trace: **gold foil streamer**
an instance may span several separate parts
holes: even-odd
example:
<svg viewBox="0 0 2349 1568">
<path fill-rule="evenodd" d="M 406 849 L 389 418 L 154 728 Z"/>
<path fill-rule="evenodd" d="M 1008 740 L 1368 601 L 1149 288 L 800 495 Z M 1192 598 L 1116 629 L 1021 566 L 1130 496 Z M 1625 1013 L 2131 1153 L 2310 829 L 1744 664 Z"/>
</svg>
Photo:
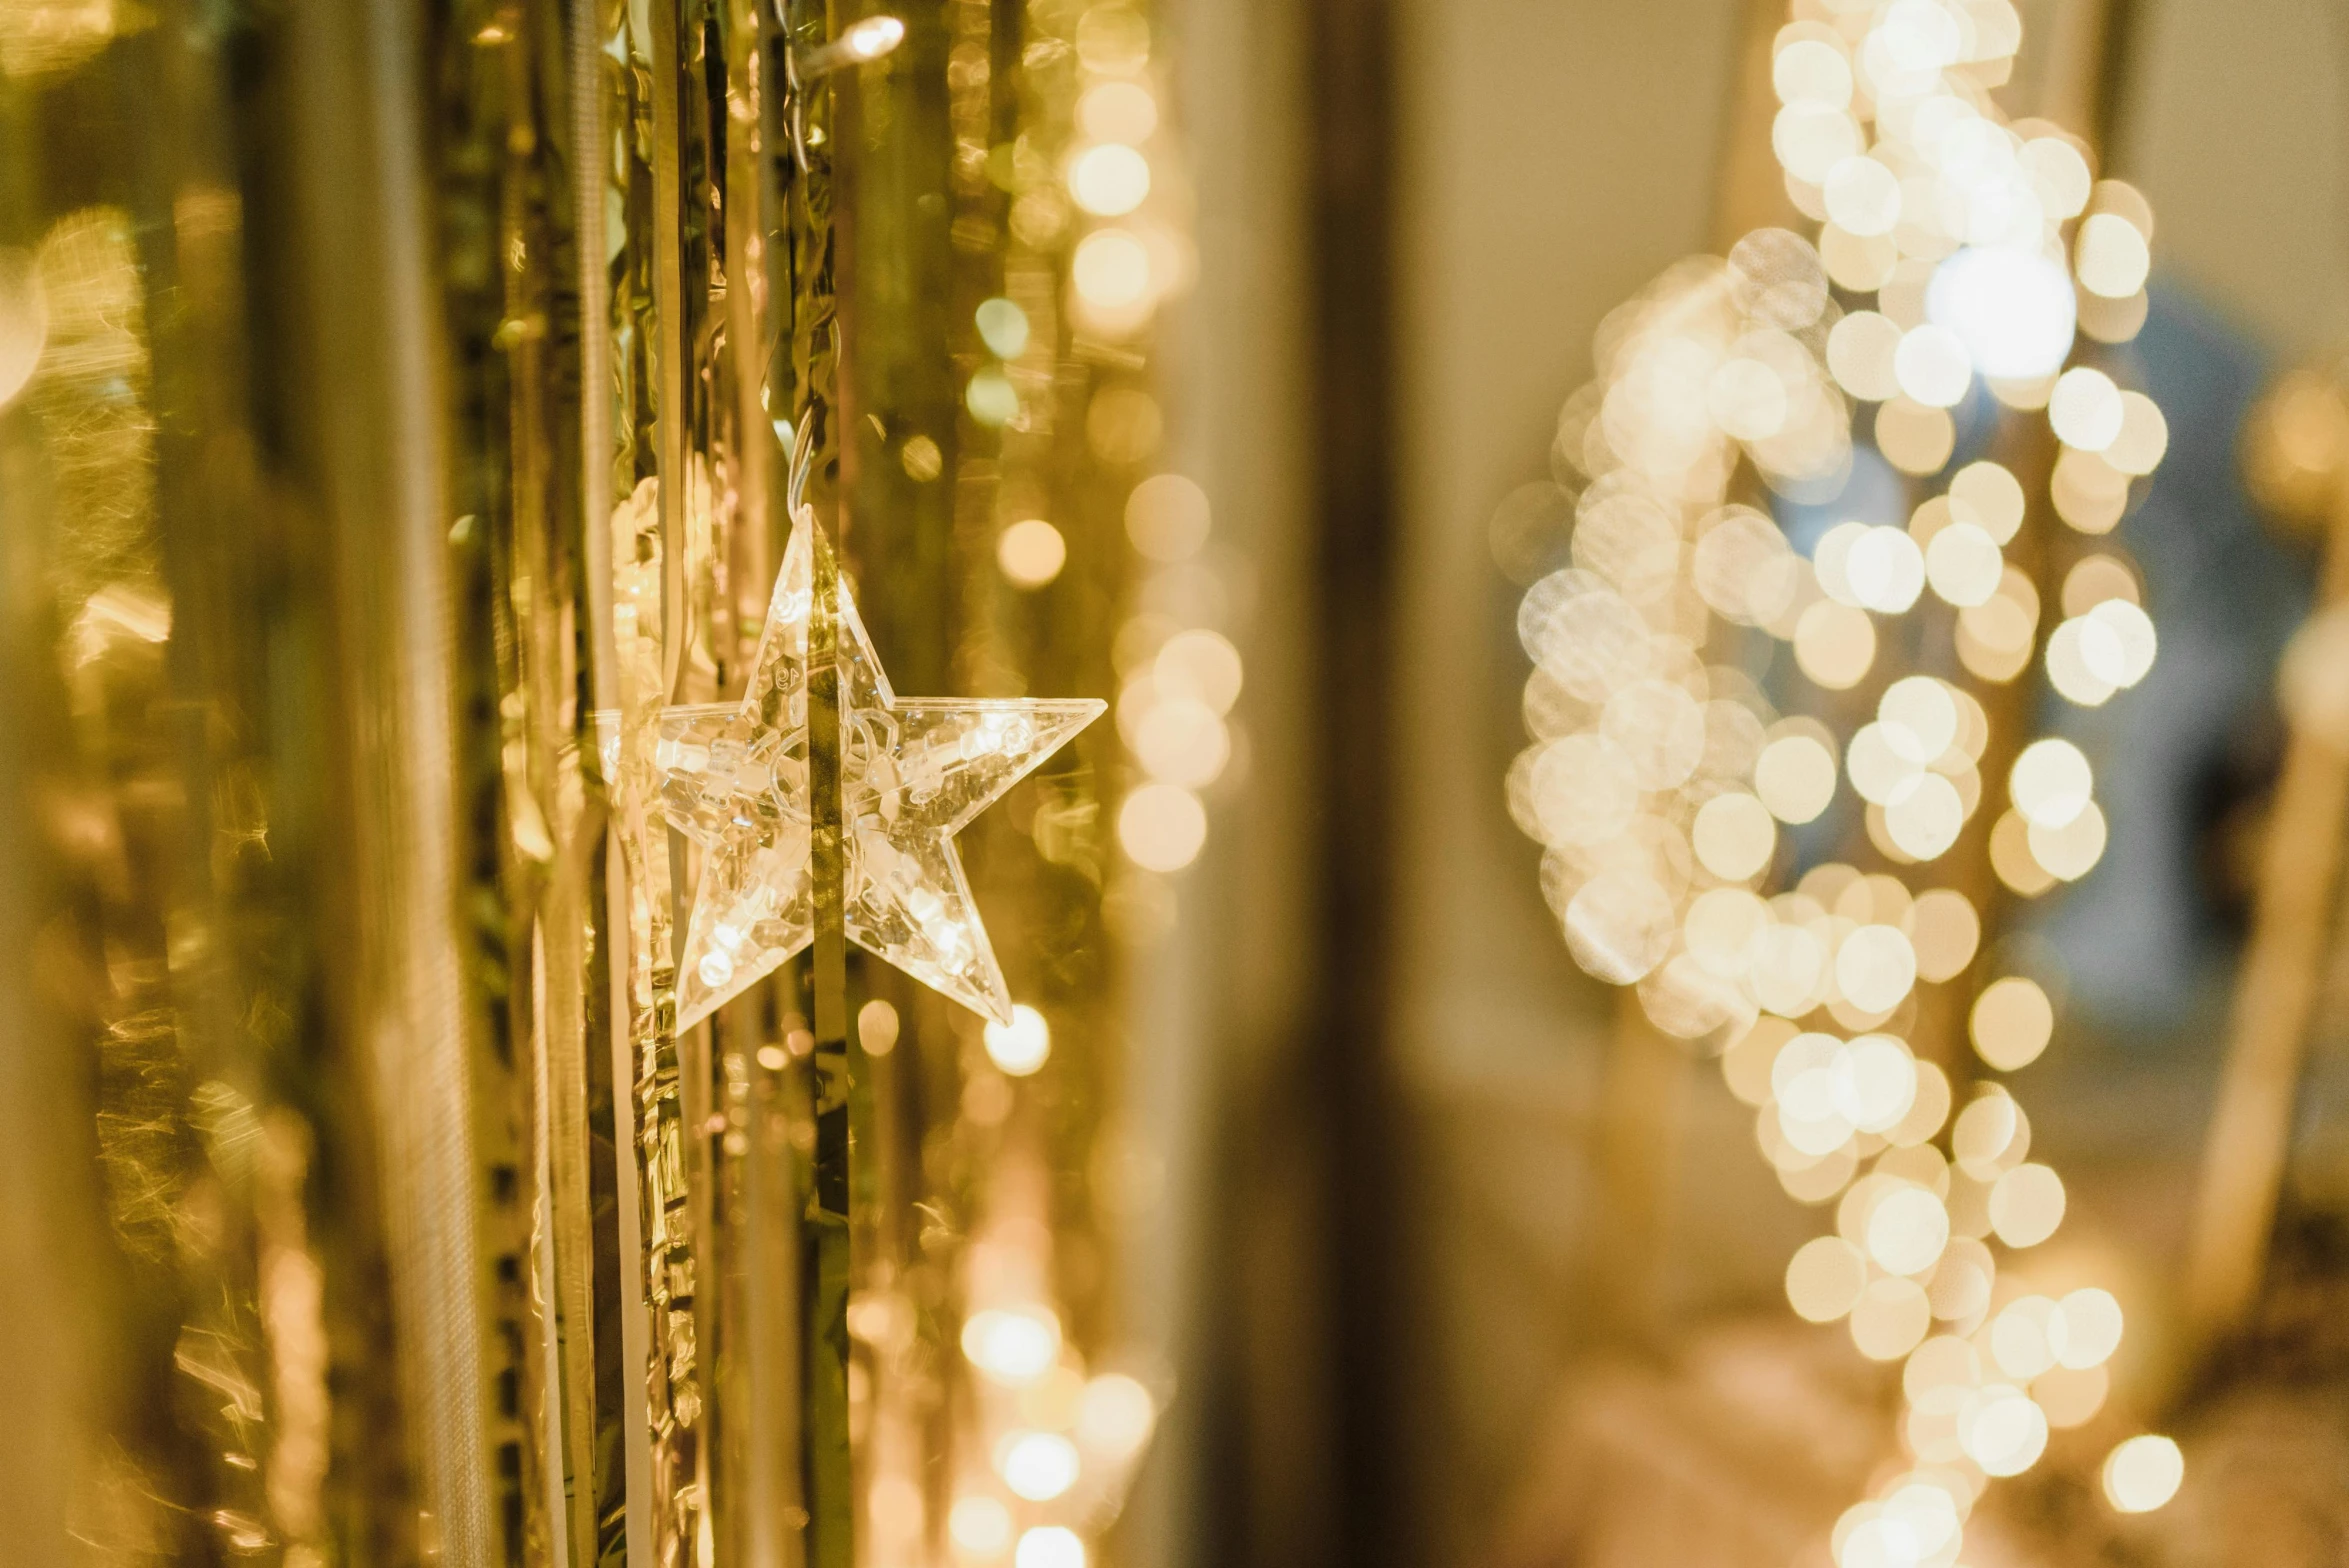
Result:
<svg viewBox="0 0 2349 1568">
<path fill-rule="evenodd" d="M 778 464 L 798 450 L 890 656 L 917 690 L 1096 692 L 1124 575 L 1118 511 L 1158 428 L 1135 383 L 1140 320 L 1080 343 L 1056 298 L 1075 239 L 1047 150 L 1070 136 L 1083 12 L 968 5 L 891 24 L 792 8 L 788 43 L 830 73 L 792 84 L 772 7 L 474 0 L 426 19 L 379 8 L 231 18 L 214 39 L 182 7 L 0 7 L 0 441 L 11 584 L 39 585 L 8 608 L 7 789 L 7 926 L 45 971 L 24 995 L 6 1127 L 63 1212 L 104 1220 L 83 1252 L 12 1223 L 6 1259 L 45 1259 L 57 1299 L 7 1309 L 64 1369 L 7 1393 L 60 1446 L 20 1516 L 42 1562 L 70 1532 L 96 1560 L 726 1563 L 779 1560 L 812 1522 L 814 1556 L 845 1565 L 861 1508 L 892 1556 L 945 1542 L 954 1498 L 1010 1411 L 965 1375 L 962 1307 L 1008 1279 L 1061 1303 L 1069 1349 L 1108 1343 L 1107 1291 L 1033 1227 L 1098 1227 L 1082 1196 L 1046 1201 L 1036 1170 L 1090 1170 L 1114 992 L 1097 919 L 1103 854 L 1084 760 L 1058 761 L 973 832 L 977 898 L 999 914 L 1015 1031 L 1072 1093 L 1048 1135 L 972 1022 L 841 956 L 811 1003 L 797 974 L 752 989 L 679 1034 L 677 902 L 703 870 L 657 812 L 662 710 L 740 698 L 784 545 Z M 966 416 L 975 306 L 1015 298 L 1031 334 L 1008 363 L 1028 413 L 1009 436 Z M 997 576 L 1006 509 L 1051 513 L 1069 565 L 1032 616 Z M 1035 1515 L 1093 1528 L 1132 1445 L 1070 1500 Z M 983 1215 L 1010 1271 L 975 1262 L 963 1243 Z M 1105 62 L 1134 65 L 1127 10 L 1114 8 Z M 104 125 L 85 168 L 62 124 Z"/>
</svg>

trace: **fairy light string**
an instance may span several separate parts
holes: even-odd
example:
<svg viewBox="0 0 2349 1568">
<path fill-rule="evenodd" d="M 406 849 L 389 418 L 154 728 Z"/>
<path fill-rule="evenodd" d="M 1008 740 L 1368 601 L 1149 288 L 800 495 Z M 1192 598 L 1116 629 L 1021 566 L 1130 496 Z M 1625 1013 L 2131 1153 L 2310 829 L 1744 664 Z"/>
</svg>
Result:
<svg viewBox="0 0 2349 1568">
<path fill-rule="evenodd" d="M 2061 1176 L 2031 1155 L 2031 1118 L 2003 1080 L 2052 1043 L 2056 1006 L 2036 978 L 1977 964 L 1994 888 L 1959 862 L 1986 860 L 2004 895 L 2030 899 L 2089 873 L 2108 841 L 2091 758 L 2066 738 L 2028 735 L 2020 683 L 2035 663 L 2066 703 L 2095 708 L 2145 680 L 2158 648 L 2136 569 L 2105 541 L 2164 454 L 2168 428 L 2153 400 L 2120 384 L 2103 346 L 2128 342 L 2145 319 L 2152 214 L 2134 188 L 2095 177 L 2085 145 L 2047 121 L 2008 120 L 1995 101 L 2024 38 L 2008 0 L 1802 0 L 1774 43 L 1772 147 L 1807 233 L 1758 228 L 1720 257 L 1680 261 L 1600 324 L 1593 379 L 1564 404 L 1552 457 L 1554 482 L 1514 492 L 1492 523 L 1495 556 L 1521 580 L 1527 745 L 1506 775 L 1511 815 L 1543 848 L 1540 885 L 1579 967 L 1636 993 L 1655 1026 L 1679 1038 L 1730 1040 L 1720 1063 L 1784 1189 L 1835 1222 L 1789 1261 L 1786 1294 L 1804 1319 L 1843 1324 L 1862 1355 L 1902 1365 L 1901 1462 L 1834 1527 L 1838 1568 L 1940 1568 L 1955 1561 L 1983 1485 L 2033 1467 L 2054 1430 L 2084 1425 L 2103 1408 L 2125 1317 L 2109 1290 L 2039 1291 L 2023 1255 L 2058 1232 L 2067 1202 Z M 2159 1508 L 2183 1475 L 2176 1444 L 2148 1433 L 2112 1450 L 2102 1484 L 2119 1511 Z M 1880 869 L 1821 859 L 1788 885 L 1778 873 L 1849 822 Z M 1925 1005 L 1962 1020 L 1975 1070 L 1918 1048 Z M 1794 664 L 1775 702 L 1762 682 L 1781 643 Z M 2046 465 L 2011 458 L 2021 436 L 2053 447 Z"/>
</svg>

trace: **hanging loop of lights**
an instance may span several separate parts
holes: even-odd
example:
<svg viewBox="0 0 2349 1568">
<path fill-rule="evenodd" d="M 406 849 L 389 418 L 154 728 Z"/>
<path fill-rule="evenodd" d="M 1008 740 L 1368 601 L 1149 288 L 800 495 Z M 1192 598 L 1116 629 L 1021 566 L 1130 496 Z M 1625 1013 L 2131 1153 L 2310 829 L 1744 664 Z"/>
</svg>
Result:
<svg viewBox="0 0 2349 1568">
<path fill-rule="evenodd" d="M 1594 378 L 1562 407 L 1549 481 L 1513 492 L 1492 521 L 1496 559 L 1521 582 L 1527 745 L 1505 780 L 1511 816 L 1542 847 L 1541 888 L 1581 969 L 1635 992 L 1648 1021 L 1668 1036 L 1711 1043 L 1785 1190 L 1836 1221 L 1789 1262 L 1786 1295 L 1805 1320 L 1843 1323 L 1863 1356 L 1902 1364 L 1901 1462 L 1834 1529 L 1839 1568 L 1952 1563 L 1983 1485 L 2036 1464 L 2053 1430 L 2085 1425 L 2105 1407 L 2124 1314 L 2105 1288 L 2042 1289 L 2025 1257 L 2063 1222 L 2064 1181 L 2031 1153 L 2031 1119 L 2000 1076 L 2030 1064 L 2054 1038 L 2057 998 L 1991 937 L 2019 903 L 2088 874 L 2109 837 L 2088 753 L 2061 735 L 2032 736 L 2034 671 L 2072 708 L 2095 708 L 2146 679 L 2158 649 L 2139 574 L 2108 538 L 2163 456 L 2168 427 L 2153 400 L 2122 385 L 2124 345 L 2146 318 L 2152 214 L 2133 187 L 2095 177 L 2088 146 L 2058 126 L 1999 109 L 2023 31 L 2007 0 L 1803 0 L 1773 44 L 1771 142 L 1790 202 L 1814 226 L 1747 232 L 1726 254 L 1678 262 L 1598 328 Z M 2111 1450 L 2102 1485 L 2123 1513 L 2160 1507 L 2183 1475 L 2175 1443 L 2146 1433 Z"/>
</svg>

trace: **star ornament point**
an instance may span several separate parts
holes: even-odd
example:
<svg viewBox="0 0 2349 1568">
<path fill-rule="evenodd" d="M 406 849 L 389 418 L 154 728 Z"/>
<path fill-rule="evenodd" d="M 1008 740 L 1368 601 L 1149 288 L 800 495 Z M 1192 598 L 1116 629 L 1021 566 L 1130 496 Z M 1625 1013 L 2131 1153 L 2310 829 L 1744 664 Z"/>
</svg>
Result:
<svg viewBox="0 0 2349 1568">
<path fill-rule="evenodd" d="M 847 939 L 944 995 L 998 1022 L 1011 1019 L 1011 999 L 954 847 L 954 834 L 1106 710 L 1100 700 L 905 699 L 892 692 L 843 579 L 838 588 L 837 641 L 841 699 L 841 817 L 845 854 L 844 916 Z M 816 552 L 829 547 L 805 513 L 792 529 L 746 694 L 738 703 L 668 708 L 660 717 L 656 753 L 663 815 L 703 851 L 678 978 L 678 1029 L 688 1028 L 812 944 L 815 923 L 808 744 L 808 649 Z"/>
</svg>

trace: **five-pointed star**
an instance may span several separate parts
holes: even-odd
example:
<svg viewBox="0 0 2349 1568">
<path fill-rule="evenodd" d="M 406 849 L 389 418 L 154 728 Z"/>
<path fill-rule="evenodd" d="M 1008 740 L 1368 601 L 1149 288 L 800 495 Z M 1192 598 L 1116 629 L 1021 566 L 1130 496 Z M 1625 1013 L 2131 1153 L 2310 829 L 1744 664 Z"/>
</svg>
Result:
<svg viewBox="0 0 2349 1568">
<path fill-rule="evenodd" d="M 846 937 L 910 975 L 985 1016 L 1010 1021 L 1010 995 L 971 895 L 951 836 L 1105 710 L 1100 700 L 900 699 L 893 695 L 843 580 L 838 593 L 838 653 L 841 676 L 841 817 L 845 847 Z M 678 1028 L 687 1028 L 809 945 L 814 935 L 808 760 L 808 655 L 814 552 L 830 548 L 804 512 L 793 528 L 744 700 L 737 704 L 670 708 L 661 715 L 657 754 L 664 815 L 704 850 L 678 982 Z"/>
</svg>

